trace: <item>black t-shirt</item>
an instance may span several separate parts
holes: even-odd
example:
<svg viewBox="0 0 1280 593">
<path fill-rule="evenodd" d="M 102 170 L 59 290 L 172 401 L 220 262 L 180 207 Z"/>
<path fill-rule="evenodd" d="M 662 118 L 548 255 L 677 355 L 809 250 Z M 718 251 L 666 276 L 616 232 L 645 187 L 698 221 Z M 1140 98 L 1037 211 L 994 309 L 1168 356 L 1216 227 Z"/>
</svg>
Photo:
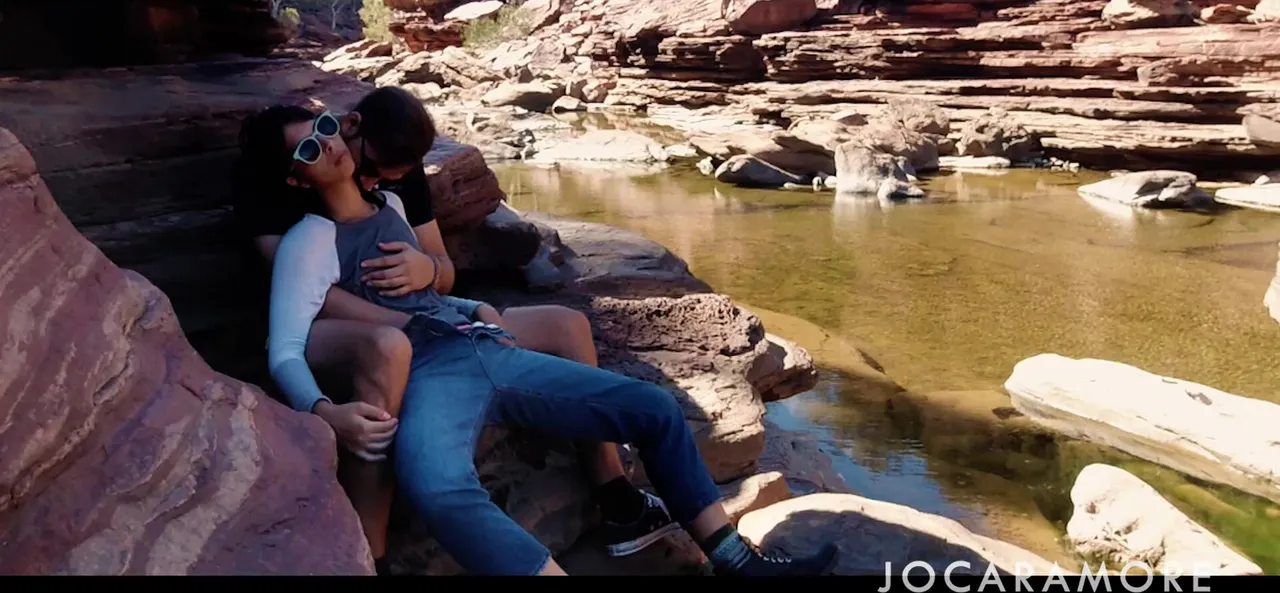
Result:
<svg viewBox="0 0 1280 593">
<path fill-rule="evenodd" d="M 238 191 L 234 204 L 234 214 L 237 226 L 242 234 L 249 239 L 266 235 L 283 235 L 306 214 L 314 211 L 319 205 L 319 199 L 311 189 L 288 186 L 283 190 L 272 192 Z M 402 199 L 408 224 L 415 228 L 434 220 L 431 198 L 424 170 L 420 167 L 414 169 L 399 180 L 392 182 L 381 181 L 377 189 L 393 192 Z M 366 199 L 373 199 L 372 195 L 366 193 Z"/>
</svg>

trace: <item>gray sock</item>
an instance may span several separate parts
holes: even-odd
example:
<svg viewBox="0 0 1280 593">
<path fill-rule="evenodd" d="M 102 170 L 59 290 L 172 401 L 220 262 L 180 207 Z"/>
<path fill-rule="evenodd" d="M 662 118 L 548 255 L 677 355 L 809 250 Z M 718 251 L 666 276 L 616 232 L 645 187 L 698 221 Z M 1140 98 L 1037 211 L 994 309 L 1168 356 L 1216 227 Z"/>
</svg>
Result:
<svg viewBox="0 0 1280 593">
<path fill-rule="evenodd" d="M 714 566 L 734 569 L 738 569 L 745 565 L 754 556 L 754 552 L 748 547 L 732 525 L 726 525 L 713 534 L 702 545 L 703 551 Z"/>
</svg>

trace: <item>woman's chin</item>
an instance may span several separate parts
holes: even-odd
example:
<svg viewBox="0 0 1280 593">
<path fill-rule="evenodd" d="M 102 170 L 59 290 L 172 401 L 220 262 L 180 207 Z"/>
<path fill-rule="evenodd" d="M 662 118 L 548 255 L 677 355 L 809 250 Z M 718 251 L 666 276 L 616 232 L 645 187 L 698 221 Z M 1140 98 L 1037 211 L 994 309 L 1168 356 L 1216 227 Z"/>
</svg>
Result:
<svg viewBox="0 0 1280 593">
<path fill-rule="evenodd" d="M 353 177 L 355 172 L 355 167 L 352 159 L 348 157 L 343 157 L 338 164 L 338 168 L 342 175 L 348 177 Z"/>
</svg>

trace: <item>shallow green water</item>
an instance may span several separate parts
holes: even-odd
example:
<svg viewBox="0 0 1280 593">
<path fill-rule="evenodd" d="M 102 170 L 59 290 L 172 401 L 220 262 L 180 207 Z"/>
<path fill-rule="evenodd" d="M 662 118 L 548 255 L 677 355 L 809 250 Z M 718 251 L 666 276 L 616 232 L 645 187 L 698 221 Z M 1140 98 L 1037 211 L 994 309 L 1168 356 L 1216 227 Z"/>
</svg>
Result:
<svg viewBox="0 0 1280 593">
<path fill-rule="evenodd" d="M 831 193 L 755 191 L 714 184 L 687 165 L 652 174 L 563 167 L 559 170 L 506 165 L 497 170 L 513 206 L 629 228 L 661 243 L 688 262 L 696 276 L 743 303 L 799 317 L 858 344 L 882 364 L 890 376 L 915 393 L 998 390 L 1017 361 L 1044 352 L 1114 360 L 1252 397 L 1280 401 L 1280 375 L 1276 361 L 1280 330 L 1260 302 L 1275 269 L 1280 216 L 1241 210 L 1211 215 L 1138 211 L 1080 199 L 1074 188 L 1101 176 L 1016 170 L 1000 175 L 948 174 L 926 181 L 929 200 L 886 206 L 874 200 L 837 201 Z M 1274 574 L 1280 570 L 1280 508 L 1226 489 L 1190 483 L 1177 474 L 1081 443 L 1008 442 L 992 447 L 990 434 L 969 434 L 935 418 L 928 422 L 862 399 L 836 371 L 825 371 L 816 390 L 771 406 L 770 416 L 782 425 L 813 431 L 836 456 L 841 472 L 860 493 L 947 515 L 1050 556 L 1060 551 L 1052 540 L 1070 514 L 1069 488 L 1076 473 L 1088 462 L 1108 460 L 1134 472 Z"/>
</svg>

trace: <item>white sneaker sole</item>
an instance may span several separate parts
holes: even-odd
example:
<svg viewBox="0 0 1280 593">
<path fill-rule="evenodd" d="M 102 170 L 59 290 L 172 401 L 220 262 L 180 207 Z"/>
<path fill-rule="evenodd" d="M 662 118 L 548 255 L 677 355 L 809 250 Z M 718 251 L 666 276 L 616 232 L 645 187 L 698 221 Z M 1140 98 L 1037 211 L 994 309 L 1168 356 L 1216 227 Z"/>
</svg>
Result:
<svg viewBox="0 0 1280 593">
<path fill-rule="evenodd" d="M 632 541 L 606 546 L 607 553 L 612 557 L 621 557 L 630 555 L 639 552 L 655 543 L 671 533 L 681 528 L 678 523 L 672 522 L 661 528 Z"/>
</svg>

